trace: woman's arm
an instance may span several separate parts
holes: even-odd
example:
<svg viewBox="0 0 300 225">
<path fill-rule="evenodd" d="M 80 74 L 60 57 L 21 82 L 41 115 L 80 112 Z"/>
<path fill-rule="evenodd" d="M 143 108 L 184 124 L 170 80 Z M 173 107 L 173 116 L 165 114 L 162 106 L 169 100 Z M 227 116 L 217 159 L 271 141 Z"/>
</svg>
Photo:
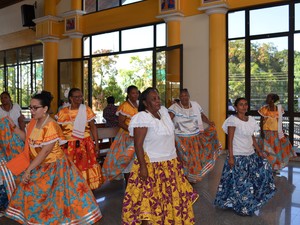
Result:
<svg viewBox="0 0 300 225">
<path fill-rule="evenodd" d="M 262 116 L 261 115 L 260 122 L 260 135 L 262 139 L 264 139 L 264 135 L 263 128 L 264 117 Z"/>
<path fill-rule="evenodd" d="M 210 121 L 206 115 L 202 112 L 201 115 L 202 121 L 206 123 L 211 126 L 214 126 L 215 125 L 214 122 Z"/>
<path fill-rule="evenodd" d="M 93 137 L 95 144 L 95 151 L 97 155 L 99 152 L 98 138 L 98 134 L 96 125 L 95 124 L 95 120 L 93 120 L 89 122 L 90 128 L 91 129 L 91 133 Z"/>
<path fill-rule="evenodd" d="M 55 142 L 47 145 L 45 145 L 43 146 L 41 151 L 38 153 L 37 157 L 33 160 L 25 171 L 25 172 L 22 177 L 23 184 L 24 183 L 28 183 L 30 179 L 30 175 L 31 171 L 41 164 L 44 160 L 49 154 L 52 150 L 55 144 Z"/>
<path fill-rule="evenodd" d="M 128 131 L 128 125 L 125 124 L 126 116 L 125 116 L 121 114 L 119 114 L 118 119 L 118 123 L 119 127 L 125 130 L 126 131 Z"/>
<path fill-rule="evenodd" d="M 172 121 L 175 116 L 175 114 L 171 112 L 168 112 L 170 116 L 170 117 Z"/>
<path fill-rule="evenodd" d="M 145 137 L 147 133 L 148 128 L 144 127 L 140 128 L 139 126 L 138 128 L 134 128 L 134 142 L 135 152 L 137 156 L 138 161 L 140 165 L 140 173 L 139 175 L 142 180 L 146 180 L 148 176 L 148 172 L 146 164 L 144 157 L 144 152 L 143 145 Z"/>
<path fill-rule="evenodd" d="M 25 119 L 24 115 L 20 112 L 20 117 L 18 118 L 18 122 L 19 126 L 22 131 L 25 131 Z"/>
<path fill-rule="evenodd" d="M 228 148 L 229 158 L 228 162 L 231 168 L 233 168 L 234 164 L 235 164 L 234 160 L 233 151 L 233 140 L 235 131 L 235 127 L 229 126 L 228 129 Z"/>
</svg>

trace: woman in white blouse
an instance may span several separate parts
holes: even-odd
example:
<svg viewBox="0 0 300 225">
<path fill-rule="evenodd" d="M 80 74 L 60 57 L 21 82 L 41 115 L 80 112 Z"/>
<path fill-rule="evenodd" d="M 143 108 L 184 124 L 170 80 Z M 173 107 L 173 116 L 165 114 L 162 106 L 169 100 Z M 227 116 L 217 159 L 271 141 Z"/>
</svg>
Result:
<svg viewBox="0 0 300 225">
<path fill-rule="evenodd" d="M 179 157 L 183 165 L 184 172 L 190 182 L 195 183 L 201 180 L 204 176 L 206 174 L 213 169 L 216 160 L 219 155 L 221 146 L 217 136 L 217 132 L 213 122 L 209 120 L 203 111 L 202 107 L 195 101 L 191 101 L 189 93 L 187 89 L 180 89 L 179 101 L 170 106 L 168 110 L 170 115 L 173 120 L 175 126 L 176 142 Z M 204 123 L 210 125 L 204 130 Z"/>
<path fill-rule="evenodd" d="M 140 95 L 139 113 L 134 116 L 129 125 L 130 136 L 134 136 L 134 145 L 137 158 L 135 161 L 130 174 L 123 202 L 122 220 L 125 225 L 138 224 L 193 224 L 195 223 L 192 205 L 198 197 L 184 175 L 182 168 L 177 158 L 175 145 L 174 126 L 166 108 L 161 106 L 161 102 L 157 90 L 153 88 L 148 88 Z"/>
<path fill-rule="evenodd" d="M 237 98 L 234 104 L 237 114 L 233 115 L 226 119 L 222 127 L 225 132 L 228 136 L 228 156 L 225 162 L 219 186 L 217 192 L 214 204 L 220 208 L 231 208 L 240 215 L 252 215 L 273 197 L 275 192 L 275 186 L 271 166 L 264 157 L 262 152 L 259 147 L 254 136 L 254 132 L 259 130 L 259 127 L 254 118 L 246 115 L 248 108 L 248 101 L 244 98 Z"/>
<path fill-rule="evenodd" d="M 20 106 L 16 103 L 12 103 L 12 101 L 10 95 L 7 91 L 3 91 L 0 96 L 1 100 L 0 113 L 0 119 L 7 116 L 11 118 L 16 126 L 22 130 L 25 131 L 25 127 L 24 116 L 22 115 Z"/>
</svg>

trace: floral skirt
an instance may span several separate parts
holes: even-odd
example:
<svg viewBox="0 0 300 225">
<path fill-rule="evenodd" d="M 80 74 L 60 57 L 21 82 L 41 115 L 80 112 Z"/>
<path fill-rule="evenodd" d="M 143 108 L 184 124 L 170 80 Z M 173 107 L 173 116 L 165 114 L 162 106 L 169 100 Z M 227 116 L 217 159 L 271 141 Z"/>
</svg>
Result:
<svg viewBox="0 0 300 225">
<path fill-rule="evenodd" d="M 0 189 L 0 210 L 6 207 L 10 198 L 16 187 L 16 184 L 19 182 L 20 178 L 19 176 L 14 176 L 11 172 L 6 166 L 6 163 L 23 151 L 24 144 L 20 137 L 12 131 L 12 128 L 10 128 L 8 119 L 5 117 L 0 120 L 0 176 L 0 185 L 4 185 Z"/>
<path fill-rule="evenodd" d="M 198 135 L 190 136 L 176 136 L 176 144 L 179 158 L 183 165 L 184 174 L 185 174 L 190 182 L 196 182 L 202 180 L 203 176 L 213 169 L 216 160 L 220 153 L 221 146 L 217 136 L 217 133 L 215 127 L 211 126 L 202 133 Z"/>
<path fill-rule="evenodd" d="M 264 204 L 274 196 L 276 188 L 275 187 L 271 166 L 266 159 L 261 158 L 255 153 L 249 156 L 234 156 L 235 163 L 233 168 L 231 169 L 228 163 L 228 157 L 225 162 L 220 182 L 214 203 L 215 206 L 222 208 L 231 208 L 239 214 L 244 215 L 253 215 L 255 211 L 259 210 Z"/>
<path fill-rule="evenodd" d="M 195 223 L 192 204 L 197 200 L 198 195 L 183 174 L 181 163 L 176 159 L 160 162 L 149 163 L 149 158 L 145 156 L 148 172 L 148 178 L 144 181 L 139 178 L 139 165 L 137 159 L 135 161 L 128 182 L 123 202 L 122 219 L 122 224 L 126 225 L 141 224 L 143 220 L 147 220 L 149 225 L 159 224 L 168 225 L 168 224 L 177 225 L 181 224 L 191 225 Z"/>
<path fill-rule="evenodd" d="M 65 145 L 64 150 L 64 151 L 68 157 L 76 166 L 81 172 L 83 176 L 86 180 L 92 190 L 99 188 L 103 183 L 103 178 L 100 164 L 98 163 L 96 159 L 96 155 L 94 143 L 90 137 L 86 138 L 83 138 L 85 139 L 79 141 L 79 145 L 77 144 L 76 146 L 76 141 L 68 141 L 67 147 L 67 149 Z"/>
<path fill-rule="evenodd" d="M 102 171 L 104 178 L 105 176 L 105 181 L 116 179 L 121 177 L 118 175 L 122 175 L 123 172 L 128 172 L 124 170 L 131 170 L 131 169 L 127 167 L 133 162 L 134 158 L 135 151 L 134 150 L 134 142 L 133 138 L 129 136 L 129 134 L 122 129 L 120 129 L 110 147 L 110 149 L 107 154 L 104 162 L 102 166 Z"/>
<path fill-rule="evenodd" d="M 294 148 L 287 137 L 282 137 L 284 138 L 279 139 L 277 131 L 263 131 L 265 136 L 264 139 L 259 139 L 258 143 L 262 150 L 268 154 L 267 158 L 269 162 L 272 166 L 273 170 L 278 170 L 284 168 L 288 163 L 290 158 L 296 156 L 296 153 Z"/>
<path fill-rule="evenodd" d="M 53 225 L 64 224 L 68 225 L 83 224 L 93 224 L 102 217 L 99 207 L 88 185 L 83 177 L 74 165 L 65 157 L 52 163 L 44 163 L 32 170 L 30 182 L 27 184 L 21 183 L 14 192 L 6 212 L 6 216 L 22 224 L 34 224 Z"/>
</svg>

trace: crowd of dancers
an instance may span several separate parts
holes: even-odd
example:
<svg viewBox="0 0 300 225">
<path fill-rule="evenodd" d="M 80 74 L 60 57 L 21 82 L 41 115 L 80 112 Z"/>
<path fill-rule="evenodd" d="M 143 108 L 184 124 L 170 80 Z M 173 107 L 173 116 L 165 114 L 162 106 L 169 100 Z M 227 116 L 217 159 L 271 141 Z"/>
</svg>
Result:
<svg viewBox="0 0 300 225">
<path fill-rule="evenodd" d="M 126 185 L 122 213 L 122 224 L 195 224 L 193 204 L 199 197 L 191 184 L 201 182 L 203 177 L 213 169 L 222 148 L 217 135 L 215 124 L 205 115 L 201 106 L 195 101 L 191 101 L 188 89 L 180 89 L 179 99 L 168 108 L 162 106 L 157 88 L 146 88 L 141 94 L 136 86 L 132 85 L 127 88 L 127 99 L 119 106 L 116 112 L 119 129 L 102 166 L 96 161 L 99 150 L 97 131 L 95 123 L 95 114 L 92 109 L 84 104 L 82 90 L 73 87 L 68 94 L 69 104 L 59 110 L 53 119 L 50 115 L 50 106 L 53 96 L 47 90 L 34 95 L 31 99 L 29 108 L 32 118 L 26 127 L 20 106 L 12 102 L 8 92 L 2 92 L 1 97 L 0 120 L 0 209 L 6 216 L 22 224 L 93 224 L 100 220 L 102 215 L 92 191 L 100 188 L 103 183 L 116 179 L 125 179 Z M 282 117 L 284 110 L 278 102 L 280 97 L 276 94 L 268 94 L 265 105 L 258 111 L 261 116 L 260 127 L 252 116 L 247 116 L 248 104 L 246 98 L 237 98 L 234 104 L 235 114 L 226 119 L 222 127 L 227 136 L 228 151 L 214 203 L 218 208 L 230 208 L 241 215 L 253 215 L 274 196 L 276 189 L 274 182 L 274 177 L 296 153 L 282 127 Z M 260 130 L 260 137 L 253 135 Z"/>
</svg>

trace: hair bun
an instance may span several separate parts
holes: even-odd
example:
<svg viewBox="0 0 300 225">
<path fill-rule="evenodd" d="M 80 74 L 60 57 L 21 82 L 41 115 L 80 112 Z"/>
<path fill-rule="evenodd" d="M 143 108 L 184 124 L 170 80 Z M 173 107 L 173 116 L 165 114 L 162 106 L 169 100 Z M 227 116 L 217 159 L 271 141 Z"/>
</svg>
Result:
<svg viewBox="0 0 300 225">
<path fill-rule="evenodd" d="M 46 100 L 47 98 L 50 103 L 53 99 L 53 96 L 50 92 L 43 90 L 42 90 L 40 94 L 42 96 L 43 96 Z"/>
</svg>

